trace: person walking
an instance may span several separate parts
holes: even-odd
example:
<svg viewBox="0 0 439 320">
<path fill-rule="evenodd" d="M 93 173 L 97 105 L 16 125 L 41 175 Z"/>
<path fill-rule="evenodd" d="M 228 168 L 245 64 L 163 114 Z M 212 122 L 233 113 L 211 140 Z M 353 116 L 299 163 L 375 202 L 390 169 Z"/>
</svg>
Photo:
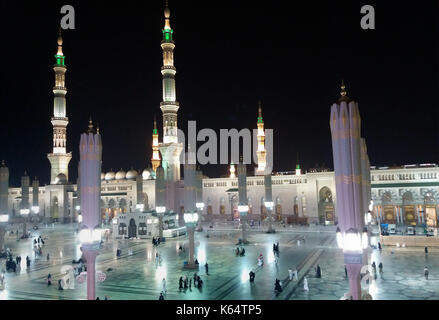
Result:
<svg viewBox="0 0 439 320">
<path fill-rule="evenodd" d="M 378 247 L 381 252 L 382 248 L 382 247 L 380 242 L 378 242 Z"/>
<path fill-rule="evenodd" d="M 307 278 L 305 276 L 304 279 L 304 290 L 308 292 L 309 291 L 308 282 Z"/>
<path fill-rule="evenodd" d="M 47 283 L 49 287 L 52 283 L 52 277 L 50 273 L 49 273 L 47 277 Z"/>
<path fill-rule="evenodd" d="M 426 280 L 428 280 L 429 271 L 427 267 L 428 266 L 425 266 L 424 271 L 424 275 Z"/>
<path fill-rule="evenodd" d="M 293 279 L 294 274 L 292 269 L 290 269 L 292 268 L 288 269 L 289 279 L 291 282 Z"/>
<path fill-rule="evenodd" d="M 428 254 L 428 247 L 426 247 L 424 248 L 425 254 Z"/>
<path fill-rule="evenodd" d="M 379 266 L 379 272 L 382 273 L 383 273 L 383 266 L 382 262 L 380 262 L 378 268 Z"/>
<path fill-rule="evenodd" d="M 345 276 L 347 279 L 348 275 L 346 265 L 344 266 Z"/>
<path fill-rule="evenodd" d="M 166 289 L 166 281 L 164 277 L 162 281 L 163 292 L 166 294 L 167 290 Z"/>
<path fill-rule="evenodd" d="M 294 268 L 294 272 L 293 270 L 294 275 L 294 279 L 297 280 L 298 280 L 298 272 L 297 268 Z"/>
<path fill-rule="evenodd" d="M 163 293 L 164 292 L 161 292 L 159 298 L 159 300 L 165 300 Z"/>
<path fill-rule="evenodd" d="M 179 290 L 183 289 L 183 277 L 180 277 L 179 282 Z"/>
<path fill-rule="evenodd" d="M 50 257 L 49 253 L 48 252 L 46 259 L 47 257 L 47 261 L 49 261 Z"/>
<path fill-rule="evenodd" d="M 376 275 L 376 267 L 375 260 L 372 264 L 373 271 Z M 346 265 L 345 268 L 346 270 Z M 347 274 L 347 269 L 346 272 Z"/>
<path fill-rule="evenodd" d="M 208 264 L 206 261 L 205 267 L 205 271 L 206 275 L 209 275 L 208 270 Z"/>
<path fill-rule="evenodd" d="M 321 269 L 319 265 L 317 265 L 316 272 L 316 278 L 321 278 Z"/>
</svg>

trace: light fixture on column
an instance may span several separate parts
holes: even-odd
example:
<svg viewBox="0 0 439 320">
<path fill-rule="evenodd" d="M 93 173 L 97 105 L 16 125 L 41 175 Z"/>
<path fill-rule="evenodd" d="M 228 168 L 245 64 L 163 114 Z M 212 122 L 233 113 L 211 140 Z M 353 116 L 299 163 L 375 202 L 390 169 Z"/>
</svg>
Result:
<svg viewBox="0 0 439 320">
<path fill-rule="evenodd" d="M 1 214 L 0 217 L 0 223 L 5 223 L 9 221 L 9 215 L 5 214 Z"/>
<path fill-rule="evenodd" d="M 82 215 L 78 215 L 78 223 L 82 223 L 82 219 L 83 219 Z"/>
<path fill-rule="evenodd" d="M 100 229 L 92 229 L 94 230 L 86 229 L 82 229 L 79 233 L 79 238 L 80 242 L 83 246 L 94 247 L 98 247 L 101 241 L 102 230 Z"/>
<path fill-rule="evenodd" d="M 31 209 L 34 214 L 38 214 L 39 212 L 39 208 L 40 210 L 39 206 L 32 206 Z"/>
<path fill-rule="evenodd" d="M 241 215 L 244 215 L 248 213 L 248 209 L 249 209 L 248 205 L 238 205 L 238 210 Z"/>
<path fill-rule="evenodd" d="M 136 209 L 137 209 L 141 212 L 143 212 L 144 208 L 144 204 L 136 204 Z"/>
<path fill-rule="evenodd" d="M 198 213 L 194 213 L 189 212 L 185 213 L 184 214 L 184 220 L 186 224 L 195 225 L 197 223 L 198 219 L 199 218 Z"/>
<path fill-rule="evenodd" d="M 29 209 L 20 209 L 20 214 L 26 217 L 27 216 L 29 215 L 30 211 Z"/>
<path fill-rule="evenodd" d="M 162 206 L 157 206 L 159 207 L 156 207 L 155 211 L 160 214 L 165 213 L 166 211 L 166 207 Z"/>
<path fill-rule="evenodd" d="M 199 210 L 203 210 L 205 205 L 204 204 L 203 202 L 198 202 L 197 201 L 196 206 Z"/>
<path fill-rule="evenodd" d="M 264 204 L 267 209 L 271 210 L 273 208 L 274 204 L 272 201 L 265 201 Z"/>
<path fill-rule="evenodd" d="M 348 230 L 343 234 L 341 232 L 339 228 L 337 228 L 336 234 L 338 246 L 343 249 L 344 252 L 353 253 L 360 253 L 368 247 L 368 239 L 367 228 L 364 228 L 361 235 L 356 229 L 352 228 Z"/>
</svg>

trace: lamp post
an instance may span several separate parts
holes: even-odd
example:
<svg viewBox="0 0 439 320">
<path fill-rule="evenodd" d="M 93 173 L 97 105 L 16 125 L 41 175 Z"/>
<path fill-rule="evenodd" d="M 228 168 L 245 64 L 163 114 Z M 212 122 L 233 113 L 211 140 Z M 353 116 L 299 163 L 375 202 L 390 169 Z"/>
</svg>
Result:
<svg viewBox="0 0 439 320">
<path fill-rule="evenodd" d="M 202 231 L 203 229 L 201 225 L 201 222 L 203 218 L 203 214 L 204 206 L 205 206 L 203 202 L 197 202 L 196 205 L 197 210 L 199 211 L 199 216 L 202 217 L 198 219 L 197 231 Z"/>
<path fill-rule="evenodd" d="M 194 212 L 190 213 L 191 212 L 188 212 L 184 213 L 184 219 L 188 233 L 189 239 L 189 251 L 188 262 L 185 266 L 185 268 L 190 269 L 196 269 L 199 267 L 194 262 L 195 249 L 194 248 L 194 238 L 195 228 L 197 224 L 199 217 L 198 218 L 198 213 Z"/>
<path fill-rule="evenodd" d="M 166 207 L 164 206 L 158 206 L 155 211 L 156 211 L 159 221 L 159 235 L 160 241 L 163 237 L 163 218 L 164 214 L 166 211 Z"/>
<path fill-rule="evenodd" d="M 80 203 L 82 214 L 82 229 L 79 233 L 79 237 L 84 255 L 87 261 L 87 300 L 95 300 L 95 263 L 96 257 L 99 253 L 99 248 L 101 240 L 101 230 L 99 229 L 100 219 L 101 180 L 102 145 L 99 132 L 95 134 L 90 119 L 90 123 L 88 132 L 81 135 L 80 144 L 80 160 L 79 164 L 80 170 Z"/>
<path fill-rule="evenodd" d="M 21 237 L 25 238 L 27 234 L 27 219 L 29 215 L 30 211 L 29 209 L 20 209 L 20 213 L 23 218 L 23 236 Z"/>
<path fill-rule="evenodd" d="M 39 206 L 33 206 L 32 205 L 31 210 L 34 215 L 36 219 L 35 224 L 34 222 L 34 226 L 35 228 L 38 224 L 38 220 L 37 218 L 40 210 Z"/>
</svg>

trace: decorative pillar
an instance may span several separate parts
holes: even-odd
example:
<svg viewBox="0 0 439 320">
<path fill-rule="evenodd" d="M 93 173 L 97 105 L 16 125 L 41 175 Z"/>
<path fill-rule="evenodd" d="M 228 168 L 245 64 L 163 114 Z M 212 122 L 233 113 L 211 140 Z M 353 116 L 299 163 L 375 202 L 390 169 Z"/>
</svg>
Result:
<svg viewBox="0 0 439 320">
<path fill-rule="evenodd" d="M 198 225 L 197 226 L 197 231 L 201 231 L 203 230 L 202 225 L 202 220 L 204 220 L 204 214 L 203 216 L 204 207 L 203 198 L 202 179 L 203 175 L 201 170 L 196 170 L 196 207 L 199 213 Z"/>
<path fill-rule="evenodd" d="M 27 219 L 29 215 L 30 211 L 29 200 L 29 193 L 30 179 L 25 170 L 24 174 L 21 179 L 21 184 L 22 196 L 20 208 L 20 214 L 22 215 L 23 219 L 23 236 L 27 234 Z"/>
<path fill-rule="evenodd" d="M 88 132 L 81 135 L 80 144 L 80 160 L 79 164 L 80 170 L 80 178 L 81 184 L 80 188 L 81 208 L 83 220 L 82 221 L 82 229 L 79 236 L 82 244 L 82 249 L 87 261 L 87 300 L 95 300 L 95 265 L 96 257 L 99 253 L 99 249 L 101 237 L 101 230 L 99 229 L 100 219 L 100 212 L 99 212 L 101 193 L 101 173 L 102 147 L 101 138 L 99 133 L 95 134 L 93 128 L 89 128 Z"/>
<path fill-rule="evenodd" d="M 7 166 L 6 167 L 5 162 L 3 159 L 0 169 L 0 214 L 9 214 L 8 205 L 8 199 L 9 179 L 9 170 Z"/>
</svg>

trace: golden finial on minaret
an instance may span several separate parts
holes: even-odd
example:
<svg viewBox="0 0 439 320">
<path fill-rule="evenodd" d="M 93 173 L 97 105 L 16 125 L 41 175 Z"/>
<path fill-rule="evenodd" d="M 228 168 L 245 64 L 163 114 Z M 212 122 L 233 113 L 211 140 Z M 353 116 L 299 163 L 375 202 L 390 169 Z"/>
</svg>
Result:
<svg viewBox="0 0 439 320">
<path fill-rule="evenodd" d="M 97 129 L 96 127 L 97 133 L 98 135 L 100 132 L 99 123 L 97 123 Z"/>
<path fill-rule="evenodd" d="M 61 25 L 59 28 L 59 35 L 57 40 L 58 46 L 58 48 L 57 55 L 62 56 L 63 56 L 62 46 L 63 42 L 62 34 L 61 29 Z"/>
<path fill-rule="evenodd" d="M 262 103 L 259 99 L 258 111 L 259 113 L 259 117 L 262 117 Z"/>
<path fill-rule="evenodd" d="M 165 20 L 165 28 L 163 29 L 168 30 L 172 29 L 171 28 L 170 25 L 170 19 L 169 21 L 170 15 L 170 11 L 168 5 L 168 0 L 166 0 L 165 3 L 165 8 L 164 12 Z"/>
</svg>

